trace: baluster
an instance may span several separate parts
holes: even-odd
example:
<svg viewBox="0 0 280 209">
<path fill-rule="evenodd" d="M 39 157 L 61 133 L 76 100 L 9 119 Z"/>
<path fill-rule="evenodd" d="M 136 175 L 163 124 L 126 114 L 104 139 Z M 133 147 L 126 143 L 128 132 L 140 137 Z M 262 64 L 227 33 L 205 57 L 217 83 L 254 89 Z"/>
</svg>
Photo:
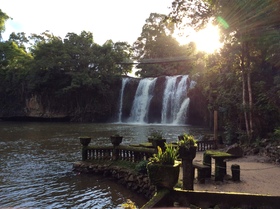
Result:
<svg viewBox="0 0 280 209">
<path fill-rule="evenodd" d="M 130 162 L 133 162 L 133 153 L 134 152 L 130 151 L 129 152 L 130 157 L 129 158 Z"/>
<path fill-rule="evenodd" d="M 100 158 L 100 149 L 96 149 L 96 159 L 99 160 Z"/>
<path fill-rule="evenodd" d="M 135 162 L 135 151 L 131 151 L 131 162 Z"/>
<path fill-rule="evenodd" d="M 87 159 L 91 160 L 91 151 L 93 150 L 89 149 L 88 148 L 88 152 L 87 150 L 88 154 Z"/>
<path fill-rule="evenodd" d="M 97 154 L 97 150 L 95 148 L 94 152 L 94 156 L 93 156 L 96 161 L 98 158 Z"/>
<path fill-rule="evenodd" d="M 127 151 L 128 155 L 128 161 L 130 161 L 130 163 L 132 159 L 132 155 L 130 150 Z"/>
</svg>

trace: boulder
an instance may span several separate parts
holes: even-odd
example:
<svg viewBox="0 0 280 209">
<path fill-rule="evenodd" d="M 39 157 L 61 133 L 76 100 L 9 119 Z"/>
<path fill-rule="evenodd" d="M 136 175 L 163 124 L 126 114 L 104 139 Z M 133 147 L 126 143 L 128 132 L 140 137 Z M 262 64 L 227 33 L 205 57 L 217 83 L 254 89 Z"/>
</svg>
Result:
<svg viewBox="0 0 280 209">
<path fill-rule="evenodd" d="M 233 155 L 237 157 L 242 157 L 244 155 L 244 151 L 243 150 L 240 146 L 239 144 L 234 144 L 230 146 L 226 149 L 226 152 Z"/>
</svg>

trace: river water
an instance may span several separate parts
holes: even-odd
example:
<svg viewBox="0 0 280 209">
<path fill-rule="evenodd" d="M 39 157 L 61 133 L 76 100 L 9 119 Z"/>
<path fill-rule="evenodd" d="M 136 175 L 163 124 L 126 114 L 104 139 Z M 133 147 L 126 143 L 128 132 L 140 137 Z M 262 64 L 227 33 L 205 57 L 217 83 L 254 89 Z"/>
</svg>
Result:
<svg viewBox="0 0 280 209">
<path fill-rule="evenodd" d="M 189 126 L 174 126 L 119 124 L 70 123 L 36 123 L 6 122 L 0 121 L 0 208 L 6 207 L 21 208 L 106 208 L 121 208 L 121 204 L 130 199 L 140 207 L 147 201 L 144 198 L 131 192 L 122 186 L 100 176 L 80 174 L 72 171 L 73 162 L 81 160 L 81 146 L 79 142 L 79 136 L 88 136 L 92 137 L 92 144 L 110 144 L 109 136 L 113 134 L 119 134 L 124 136 L 123 144 L 146 142 L 148 134 L 152 131 L 160 130 L 168 141 L 175 141 L 178 135 L 184 133 L 202 134 L 204 130 L 200 128 L 196 128 Z"/>
</svg>

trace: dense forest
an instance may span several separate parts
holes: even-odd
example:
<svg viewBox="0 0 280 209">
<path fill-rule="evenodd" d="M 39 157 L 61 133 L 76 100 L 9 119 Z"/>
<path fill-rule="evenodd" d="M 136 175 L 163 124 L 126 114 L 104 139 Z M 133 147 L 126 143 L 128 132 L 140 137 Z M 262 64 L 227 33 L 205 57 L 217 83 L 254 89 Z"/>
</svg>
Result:
<svg viewBox="0 0 280 209">
<path fill-rule="evenodd" d="M 42 118 L 58 117 L 73 121 L 107 122 L 115 111 L 117 100 L 122 78 L 132 71 L 135 62 L 136 74 L 141 78 L 168 75 L 189 75 L 198 84 L 189 92 L 189 96 L 194 102 L 198 110 L 197 115 L 204 120 L 204 124 L 211 124 L 213 111 L 217 110 L 219 114 L 219 129 L 225 133 L 227 140 L 237 139 L 241 141 L 250 143 L 261 137 L 265 137 L 271 134 L 280 134 L 280 2 L 275 0 L 244 0 L 240 1 L 220 0 L 199 0 L 195 1 L 174 0 L 168 15 L 153 13 L 148 17 L 140 35 L 133 45 L 123 42 L 113 42 L 109 40 L 102 45 L 98 45 L 94 41 L 92 33 L 83 31 L 79 34 L 69 33 L 63 38 L 55 36 L 49 31 L 27 36 L 24 32 L 11 34 L 8 40 L 2 40 L 1 34 L 5 29 L 5 21 L 11 17 L 0 9 L 0 107 L 0 117 L 4 119 L 19 118 L 25 116 L 33 116 L 29 114 L 34 105 L 40 105 L 36 109 Z M 182 29 L 190 27 L 200 30 L 209 22 L 220 27 L 221 31 L 221 38 L 224 45 L 218 53 L 210 54 L 197 51 L 194 43 L 180 45 L 173 35 L 176 28 Z"/>
</svg>

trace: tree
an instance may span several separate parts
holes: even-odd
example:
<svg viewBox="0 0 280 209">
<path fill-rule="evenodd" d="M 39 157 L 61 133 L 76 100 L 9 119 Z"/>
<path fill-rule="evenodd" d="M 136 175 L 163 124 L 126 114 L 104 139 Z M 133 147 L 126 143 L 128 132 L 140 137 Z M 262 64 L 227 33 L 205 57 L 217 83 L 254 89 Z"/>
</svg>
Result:
<svg viewBox="0 0 280 209">
<path fill-rule="evenodd" d="M 9 40 L 10 41 L 11 41 L 15 42 L 18 46 L 26 51 L 25 43 L 26 44 L 30 43 L 29 42 L 28 38 L 27 38 L 25 33 L 23 32 L 15 34 L 13 31 L 10 35 Z"/>
<path fill-rule="evenodd" d="M 192 61 L 187 59 L 193 53 L 193 49 L 191 45 L 187 46 L 180 46 L 180 45 L 173 36 L 174 30 L 174 24 L 169 21 L 166 15 L 159 14 L 155 13 L 151 13 L 149 18 L 146 20 L 146 24 L 143 26 L 141 35 L 133 45 L 134 54 L 134 58 L 141 62 L 136 67 L 141 69 L 135 73 L 144 77 L 167 75 L 183 74 L 187 74 L 189 70 L 192 66 Z"/>
<path fill-rule="evenodd" d="M 4 42 L 0 42 L 0 56 L 1 54 L 0 63 L 0 88 L 1 106 L 6 113 L 10 111 L 16 111 L 12 108 L 17 108 L 25 102 L 26 84 L 26 76 L 28 72 L 30 64 L 32 60 L 32 56 L 27 53 L 14 42 L 12 41 L 8 41 Z"/>
<path fill-rule="evenodd" d="M 0 9 L 0 41 L 2 38 L 2 32 L 5 31 L 5 21 L 9 19 L 10 17 Z"/>
<path fill-rule="evenodd" d="M 244 118 L 248 142 L 252 141 L 254 134 L 256 137 L 257 129 L 254 123 L 257 115 L 253 96 L 257 94 L 252 90 L 252 83 L 256 82 L 254 79 L 252 82 L 252 76 L 258 72 L 261 66 L 265 66 L 265 63 L 270 62 L 269 65 L 279 65 L 279 61 L 275 61 L 279 55 L 279 50 L 274 47 L 279 45 L 280 39 L 278 35 L 280 18 L 279 13 L 279 2 L 272 0 L 263 1 L 261 0 L 247 0 L 239 1 L 221 0 L 189 1 L 175 0 L 173 3 L 173 10 L 170 15 L 175 22 L 182 26 L 186 25 L 194 27 L 198 29 L 204 27 L 205 23 L 211 21 L 215 24 L 219 24 L 223 30 L 224 40 L 229 49 L 227 53 L 220 55 L 227 56 L 233 53 L 233 61 L 229 67 L 233 71 L 239 74 L 242 80 L 242 106 L 244 114 Z M 224 67 L 222 64 L 220 67 Z"/>
</svg>

